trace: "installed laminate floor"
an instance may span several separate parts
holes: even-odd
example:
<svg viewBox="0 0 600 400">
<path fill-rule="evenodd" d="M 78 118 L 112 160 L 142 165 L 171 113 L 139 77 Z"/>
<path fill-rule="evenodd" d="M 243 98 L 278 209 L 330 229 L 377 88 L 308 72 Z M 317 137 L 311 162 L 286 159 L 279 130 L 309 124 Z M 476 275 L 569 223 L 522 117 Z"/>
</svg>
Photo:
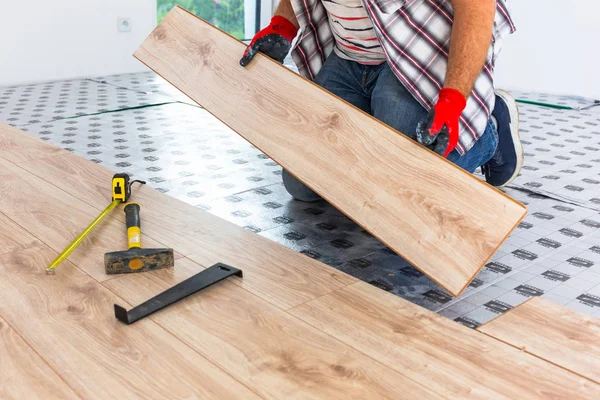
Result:
<svg viewBox="0 0 600 400">
<path fill-rule="evenodd" d="M 0 119 L 45 140 L 114 170 L 124 171 L 147 180 L 152 187 L 351 274 L 356 277 L 473 328 L 534 296 L 539 295 L 590 315 L 600 315 L 600 181 L 597 168 L 600 162 L 600 107 L 583 110 L 560 110 L 521 104 L 521 133 L 526 152 L 524 170 L 506 193 L 529 206 L 529 214 L 513 234 L 460 298 L 454 298 L 325 202 L 306 204 L 292 200 L 281 184 L 281 167 L 197 106 L 182 103 L 170 86 L 150 72 L 97 78 L 81 81 L 66 81 L 0 88 Z M 589 99 L 515 92 L 518 97 L 582 107 L 593 104 Z M 58 98 L 60 114 L 46 114 L 38 110 L 54 109 Z M 141 109 L 130 109 L 147 103 L 155 104 Z"/>
<path fill-rule="evenodd" d="M 513 310 L 479 327 L 478 330 L 526 352 L 576 373 L 597 383 L 600 383 L 600 369 L 597 362 L 600 351 L 600 324 L 597 318 L 578 313 L 559 304 L 537 297 L 520 305 Z"/>
</svg>

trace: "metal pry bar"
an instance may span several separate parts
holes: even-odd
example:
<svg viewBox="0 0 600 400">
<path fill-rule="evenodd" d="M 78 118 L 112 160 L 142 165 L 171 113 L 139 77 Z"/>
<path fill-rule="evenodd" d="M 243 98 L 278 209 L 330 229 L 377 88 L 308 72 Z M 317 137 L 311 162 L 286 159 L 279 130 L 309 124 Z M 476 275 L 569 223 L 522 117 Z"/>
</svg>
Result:
<svg viewBox="0 0 600 400">
<path fill-rule="evenodd" d="M 120 321 L 129 325 L 151 314 L 199 291 L 233 275 L 243 277 L 242 271 L 222 263 L 218 263 L 210 267 L 170 288 L 145 302 L 135 307 L 128 311 L 124 308 L 116 304 L 114 305 L 115 317 Z"/>
</svg>

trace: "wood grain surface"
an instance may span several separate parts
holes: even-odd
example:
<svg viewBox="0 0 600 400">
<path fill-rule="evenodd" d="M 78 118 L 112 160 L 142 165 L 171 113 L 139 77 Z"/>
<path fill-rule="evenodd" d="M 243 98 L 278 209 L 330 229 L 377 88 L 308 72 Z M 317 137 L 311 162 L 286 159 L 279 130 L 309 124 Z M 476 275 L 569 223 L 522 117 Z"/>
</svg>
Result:
<svg viewBox="0 0 600 400">
<path fill-rule="evenodd" d="M 21 162 L 63 154 L 67 154 L 68 152 L 60 148 L 44 142 L 31 136 L 27 133 L 3 123 L 0 120 L 0 157 L 1 157 L 13 162 Z M 28 149 L 25 151 L 22 149 Z"/>
<path fill-rule="evenodd" d="M 45 275 L 45 267 L 57 253 L 41 246 L 0 256 L 0 291 L 2 295 L 0 313 L 75 392 L 87 399 L 163 399 L 167 398 L 240 399 L 256 399 L 254 394 L 183 343 L 149 320 L 141 321 L 132 326 L 123 325 L 114 318 L 113 303 L 129 305 L 67 261 L 54 276 Z"/>
<path fill-rule="evenodd" d="M 23 230 L 18 228 L 17 224 L 5 215 L 0 212 L 0 255 L 28 248 L 40 243 L 34 236 Z"/>
<path fill-rule="evenodd" d="M 418 382 L 447 397 L 457 399 L 600 399 L 600 386 L 569 372 L 490 338 L 366 283 L 360 282 L 290 310 L 294 315 Z"/>
<path fill-rule="evenodd" d="M 143 237 L 157 239 L 173 247 L 179 252 L 203 265 L 211 265 L 218 262 L 223 262 L 244 270 L 244 279 L 233 279 L 240 285 L 281 308 L 289 308 L 310 300 L 357 281 L 355 278 L 235 225 L 148 187 L 140 187 L 135 185 L 131 199 L 141 204 Z M 33 174 L 49 182 L 61 182 L 61 188 L 100 210 L 105 207 L 106 192 L 113 172 L 72 154 L 19 164 Z M 123 212 L 116 211 L 112 216 L 124 222 Z M 104 276 L 93 275 L 99 279 Z M 103 239 L 105 233 L 99 233 Z"/>
<path fill-rule="evenodd" d="M 57 252 L 61 251 L 99 214 L 100 210 L 95 210 L 85 203 L 53 185 L 29 173 L 18 166 L 0 158 L 0 211 L 6 215 L 34 236 Z M 127 249 L 126 228 L 123 221 L 107 217 L 96 229 L 72 254 L 69 259 L 100 282 L 110 277 L 105 274 L 104 253 Z M 161 244 L 149 237 L 144 237 L 144 246 L 149 248 L 170 247 L 169 244 Z M 104 195 L 100 199 L 105 202 L 105 208 L 110 202 L 110 178 L 106 183 Z M 74 180 L 73 176 L 64 176 L 62 181 L 53 181 L 62 187 L 64 180 Z M 121 206 L 112 212 L 119 215 L 124 213 Z M 74 181 L 75 186 L 79 186 L 82 181 Z"/>
<path fill-rule="evenodd" d="M 173 9 L 135 53 L 136 57 L 260 149 L 343 212 L 454 295 L 460 294 L 525 215 L 525 207 L 409 139 L 273 61 L 259 54 L 251 65 L 244 69 L 238 64 L 245 45 L 177 6 Z"/>
<path fill-rule="evenodd" d="M 154 321 L 265 398 L 276 399 L 439 399 L 443 398 L 346 345 L 286 313 L 231 282 L 225 281 L 204 290 L 150 317 Z M 156 271 L 151 273 L 122 276 L 104 283 L 115 293 L 132 303 L 139 303 L 165 290 L 174 284 L 200 271 L 202 267 L 186 259 L 178 260 L 176 276 L 170 271 Z"/>
<path fill-rule="evenodd" d="M 539 297 L 535 297 L 478 328 L 482 332 L 534 355 L 594 381 L 600 384 L 600 321 L 596 318 L 579 313 L 561 305 Z"/>
<path fill-rule="evenodd" d="M 30 346 L 8 325 L 6 321 L 0 318 L 0 398 L 4 400 L 39 399 L 76 399 L 80 398 L 70 388 Z"/>
</svg>

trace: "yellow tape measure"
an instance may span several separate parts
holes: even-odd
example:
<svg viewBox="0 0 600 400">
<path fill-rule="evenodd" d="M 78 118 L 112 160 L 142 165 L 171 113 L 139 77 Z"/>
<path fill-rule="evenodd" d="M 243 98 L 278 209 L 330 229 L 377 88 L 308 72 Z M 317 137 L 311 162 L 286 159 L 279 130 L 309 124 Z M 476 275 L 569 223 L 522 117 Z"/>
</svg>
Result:
<svg viewBox="0 0 600 400">
<path fill-rule="evenodd" d="M 66 247 L 51 264 L 47 267 L 46 272 L 48 274 L 54 274 L 56 267 L 64 261 L 83 241 L 108 214 L 121 202 L 127 202 L 131 194 L 131 185 L 135 182 L 146 184 L 142 181 L 131 181 L 129 175 L 124 173 L 118 173 L 113 176 L 112 181 L 112 201 L 105 210 L 104 210 L 85 228 L 83 232 L 78 235 L 69 246 Z"/>
<path fill-rule="evenodd" d="M 121 173 L 122 174 L 114 174 L 112 181 L 112 197 L 113 201 L 118 200 L 122 202 L 127 202 L 130 196 L 131 192 L 131 186 L 130 179 L 129 175 Z"/>
</svg>

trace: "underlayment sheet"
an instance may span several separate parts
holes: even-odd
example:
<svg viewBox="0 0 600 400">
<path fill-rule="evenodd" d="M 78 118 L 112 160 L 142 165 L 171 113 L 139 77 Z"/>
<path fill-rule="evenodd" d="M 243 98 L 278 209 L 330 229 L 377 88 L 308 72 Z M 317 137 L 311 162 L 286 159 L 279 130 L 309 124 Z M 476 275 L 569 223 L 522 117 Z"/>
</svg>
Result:
<svg viewBox="0 0 600 400">
<path fill-rule="evenodd" d="M 25 128 L 33 134 L 112 169 L 133 173 L 138 178 L 147 179 L 149 185 L 180 199 L 349 273 L 370 283 L 472 327 L 477 326 L 534 295 L 540 295 L 587 314 L 600 316 L 600 212 L 589 208 L 597 206 L 589 201 L 584 207 L 549 198 L 529 192 L 538 189 L 524 185 L 532 179 L 532 170 L 526 168 L 515 184 L 527 190 L 507 189 L 508 194 L 528 205 L 529 215 L 474 281 L 461 298 L 454 298 L 324 201 L 309 204 L 292 201 L 280 182 L 281 168 L 244 140 L 198 107 L 181 104 L 160 106 L 44 123 L 35 123 Z M 522 133 L 527 153 L 525 165 L 537 165 L 548 154 L 540 148 L 560 148 L 546 144 L 558 137 L 546 134 L 557 130 L 564 133 L 559 139 L 566 145 L 562 152 L 578 151 L 568 135 L 559 129 L 582 131 L 574 135 L 597 136 L 591 132 L 600 110 L 564 111 L 521 105 Z M 559 102 L 578 107 L 592 102 L 586 99 L 529 94 L 514 95 L 540 101 Z M 131 83 L 115 82 L 131 89 L 139 88 L 134 82 L 145 83 L 152 78 L 148 72 L 129 76 Z M 578 180 L 594 179 L 600 168 L 579 168 Z M 19 102 L 11 101 L 3 110 L 19 108 Z M 549 196 L 561 198 L 561 187 Z M 26 111 L 22 111 L 21 118 L 30 119 Z M 111 82 L 112 76 L 99 79 Z M 24 86 L 14 90 L 23 93 Z M 579 162 L 592 163 L 592 158 Z M 583 149 L 589 155 L 595 152 Z"/>
<path fill-rule="evenodd" d="M 102 76 L 90 78 L 92 81 L 131 89 L 152 94 L 156 94 L 165 95 L 170 97 L 177 101 L 193 105 L 197 105 L 194 101 L 184 94 L 161 77 L 150 71 L 139 73 L 131 73 L 114 75 L 103 77 Z"/>
<path fill-rule="evenodd" d="M 281 182 L 281 168 L 253 146 L 201 109 L 180 103 L 174 103 L 155 107 L 122 111 L 106 114 L 29 125 L 23 129 L 47 141 L 83 156 L 112 170 L 126 172 L 138 179 L 147 180 L 149 184 L 161 191 L 193 205 L 207 204 L 211 199 L 223 197 L 248 190 L 260 185 L 267 185 Z"/>
<path fill-rule="evenodd" d="M 140 91 L 136 91 L 82 79 L 61 81 L 33 84 L 24 86 L 0 87 L 0 120 L 5 121 L 14 126 L 21 127 L 33 124 L 85 115 L 111 111 L 154 104 L 173 102 L 172 98 L 158 94 L 150 94 Z"/>
<path fill-rule="evenodd" d="M 520 131 L 525 153 L 525 161 L 520 177 L 514 181 L 512 186 L 526 189 L 579 205 L 600 210 L 600 107 L 590 109 L 585 111 L 563 110 L 520 104 L 519 108 L 521 117 Z"/>
</svg>

